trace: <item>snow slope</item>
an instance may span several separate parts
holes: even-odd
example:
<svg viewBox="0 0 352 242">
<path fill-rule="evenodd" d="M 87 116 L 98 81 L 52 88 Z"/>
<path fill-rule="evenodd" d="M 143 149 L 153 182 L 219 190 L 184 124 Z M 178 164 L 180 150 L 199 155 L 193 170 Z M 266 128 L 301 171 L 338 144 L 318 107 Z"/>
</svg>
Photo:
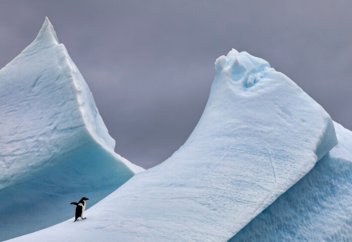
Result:
<svg viewBox="0 0 352 242">
<path fill-rule="evenodd" d="M 92 95 L 86 83 L 75 65 L 69 56 L 64 46 L 58 42 L 55 32 L 50 22 L 46 19 L 36 39 L 13 60 L 0 71 L 0 219 L 0 240 L 34 231 L 72 217 L 72 207 L 68 204 L 73 200 L 77 200 L 83 195 L 91 197 L 90 204 L 93 204 L 114 190 L 141 169 L 114 153 L 115 142 L 110 136 L 97 109 Z"/>
<path fill-rule="evenodd" d="M 226 56 L 222 56 L 215 62 L 216 74 L 206 108 L 196 128 L 183 146 L 163 163 L 134 177 L 87 212 L 88 220 L 73 225 L 71 220 L 14 240 L 15 241 L 38 241 L 47 237 L 52 241 L 187 241 L 226 241 L 241 229 L 312 169 L 317 161 L 327 154 L 337 141 L 332 121 L 327 113 L 322 108 L 287 77 L 271 68 L 267 62 L 243 52 L 232 51 Z"/>
<path fill-rule="evenodd" d="M 343 128 L 340 124 L 335 124 L 338 138 L 338 145 L 326 156 L 319 162 L 313 170 L 257 217 L 234 237 L 230 242 L 241 241 L 316 241 L 352 241 L 352 136 L 352 132 Z"/>
</svg>

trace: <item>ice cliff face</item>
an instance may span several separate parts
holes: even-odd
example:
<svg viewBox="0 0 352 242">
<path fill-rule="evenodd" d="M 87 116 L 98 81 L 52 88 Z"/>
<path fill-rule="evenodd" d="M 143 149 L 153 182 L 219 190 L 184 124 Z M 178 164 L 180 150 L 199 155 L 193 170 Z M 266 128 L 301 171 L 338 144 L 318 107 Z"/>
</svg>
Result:
<svg viewBox="0 0 352 242">
<path fill-rule="evenodd" d="M 264 241 L 262 242 L 283 241 L 352 241 L 352 136 L 352 132 L 335 123 L 338 140 L 338 145 L 331 150 L 330 153 L 320 160 L 317 164 L 315 168 L 284 194 L 268 208 L 259 215 L 248 225 L 230 240 L 231 242 L 244 241 Z"/>
<path fill-rule="evenodd" d="M 91 204 L 93 204 L 125 182 L 141 169 L 114 153 L 115 141 L 110 137 L 94 102 L 91 92 L 79 71 L 69 56 L 64 45 L 59 43 L 51 23 L 46 19 L 36 39 L 13 60 L 0 71 L 0 206 L 0 240 L 36 230 L 56 223 L 72 216 L 72 207 L 68 206 L 70 201 L 78 199 L 83 195 L 92 197 Z"/>
<path fill-rule="evenodd" d="M 215 62 L 216 74 L 207 105 L 199 123 L 184 145 L 163 163 L 134 177 L 87 212 L 88 220 L 74 226 L 68 221 L 38 232 L 18 238 L 14 241 L 36 241 L 49 237 L 53 241 L 101 240 L 112 241 L 226 241 L 242 229 L 266 208 L 310 172 L 318 160 L 323 158 L 337 143 L 333 122 L 323 108 L 319 105 L 286 76 L 276 71 L 265 61 L 243 52 L 232 51 L 226 56 L 221 57 Z"/>
</svg>

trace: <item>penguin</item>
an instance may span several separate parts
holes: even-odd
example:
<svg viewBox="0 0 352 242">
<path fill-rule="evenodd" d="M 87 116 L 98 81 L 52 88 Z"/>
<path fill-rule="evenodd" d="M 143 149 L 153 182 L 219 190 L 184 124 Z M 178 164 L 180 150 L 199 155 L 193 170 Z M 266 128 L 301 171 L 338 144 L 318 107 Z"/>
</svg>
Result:
<svg viewBox="0 0 352 242">
<path fill-rule="evenodd" d="M 82 220 L 86 219 L 86 217 L 83 217 L 86 205 L 86 201 L 89 200 L 88 198 L 84 197 L 82 197 L 77 204 L 77 202 L 72 202 L 69 204 L 76 205 L 75 215 L 75 219 L 74 221 L 75 223 L 78 219 L 79 218 L 83 219 Z"/>
</svg>

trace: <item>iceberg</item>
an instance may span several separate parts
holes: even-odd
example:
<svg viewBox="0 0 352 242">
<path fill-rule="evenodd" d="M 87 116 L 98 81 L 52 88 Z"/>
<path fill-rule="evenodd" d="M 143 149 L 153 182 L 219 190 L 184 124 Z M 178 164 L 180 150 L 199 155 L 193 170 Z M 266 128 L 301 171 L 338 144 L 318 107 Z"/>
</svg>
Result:
<svg viewBox="0 0 352 242">
<path fill-rule="evenodd" d="M 275 70 L 264 60 L 243 52 L 232 50 L 226 55 L 219 57 L 215 63 L 216 74 L 205 110 L 198 124 L 184 145 L 162 164 L 136 175 L 118 189 L 87 211 L 87 219 L 84 223 L 72 224 L 72 221 L 67 221 L 37 232 L 14 239 L 13 241 L 39 241 L 49 237 L 51 241 L 175 241 L 226 241 L 240 231 L 266 208 L 310 172 L 318 160 L 324 159 L 337 142 L 333 121 L 323 108 L 285 75 Z"/>
<path fill-rule="evenodd" d="M 315 168 L 259 215 L 249 224 L 230 240 L 231 242 L 244 241 L 319 241 L 352 241 L 352 198 L 352 132 L 335 123 L 335 127 L 338 139 L 338 144 L 322 159 L 317 164 Z"/>
<path fill-rule="evenodd" d="M 95 104 L 93 97 L 84 79 L 68 54 L 64 45 L 59 43 L 50 21 L 46 19 L 36 39 L 15 58 L 0 71 L 0 210 L 0 241 L 9 238 L 34 231 L 65 220 L 71 217 L 73 208 L 68 204 L 78 199 L 84 195 L 90 197 L 90 206 L 113 191 L 142 169 L 134 165 L 122 157 L 114 153 L 115 141 L 111 138 Z"/>
</svg>

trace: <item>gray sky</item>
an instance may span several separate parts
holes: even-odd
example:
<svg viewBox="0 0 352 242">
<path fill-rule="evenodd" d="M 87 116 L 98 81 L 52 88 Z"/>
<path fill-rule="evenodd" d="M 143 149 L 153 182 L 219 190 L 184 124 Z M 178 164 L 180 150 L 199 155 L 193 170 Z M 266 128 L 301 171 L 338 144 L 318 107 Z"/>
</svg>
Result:
<svg viewBox="0 0 352 242">
<path fill-rule="evenodd" d="M 166 0 L 98 0 L 0 0 L 0 67 L 4 66 L 34 39 L 46 15 L 50 18 L 61 42 L 65 44 L 70 54 L 88 83 L 92 91 L 101 114 L 111 134 L 117 141 L 117 152 L 135 163 L 147 168 L 161 162 L 169 156 L 185 141 L 200 117 L 207 99 L 214 72 L 214 62 L 217 57 L 228 52 L 232 48 L 246 51 L 269 61 L 274 68 L 286 74 L 324 107 L 335 120 L 352 130 L 352 82 L 350 72 L 352 68 L 352 2 L 347 0 L 318 0 L 314 1 L 296 0 L 289 1 L 271 0 L 246 1 L 222 0 L 180 0 L 176 1 Z"/>
</svg>

